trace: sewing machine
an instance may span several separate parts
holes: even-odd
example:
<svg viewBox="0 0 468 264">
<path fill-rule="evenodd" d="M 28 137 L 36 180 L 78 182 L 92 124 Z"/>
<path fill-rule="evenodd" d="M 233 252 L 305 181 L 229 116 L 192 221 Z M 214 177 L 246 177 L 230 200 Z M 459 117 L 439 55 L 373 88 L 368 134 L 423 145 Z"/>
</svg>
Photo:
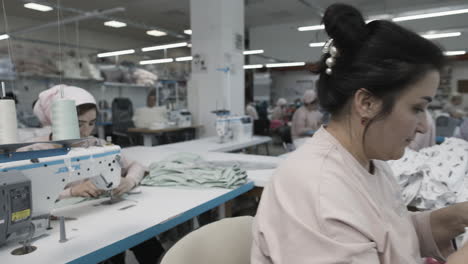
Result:
<svg viewBox="0 0 468 264">
<path fill-rule="evenodd" d="M 239 141 L 247 140 L 251 138 L 253 134 L 253 124 L 252 119 L 248 116 L 236 116 L 222 115 L 218 115 L 216 119 L 216 130 L 220 144 L 230 140 Z"/>
<path fill-rule="evenodd" d="M 252 138 L 253 134 L 253 121 L 251 117 L 249 116 L 236 116 L 238 117 L 233 117 L 230 122 L 231 129 L 233 132 L 233 137 L 234 141 L 240 141 L 249 140 Z"/>
<path fill-rule="evenodd" d="M 55 202 L 67 184 L 78 180 L 89 179 L 101 190 L 111 190 L 119 185 L 121 176 L 120 155 L 120 146 L 107 146 L 85 148 L 66 148 L 24 152 L 10 152 L 6 154 L 1 154 L 0 163 L 0 246 L 8 241 L 30 239 L 44 234 L 48 225 L 49 216 L 53 209 Z"/>
<path fill-rule="evenodd" d="M 192 125 L 192 117 L 190 112 L 186 109 L 182 109 L 178 110 L 174 110 L 170 112 L 169 113 L 169 120 L 176 123 L 178 127 L 188 127 Z"/>
</svg>

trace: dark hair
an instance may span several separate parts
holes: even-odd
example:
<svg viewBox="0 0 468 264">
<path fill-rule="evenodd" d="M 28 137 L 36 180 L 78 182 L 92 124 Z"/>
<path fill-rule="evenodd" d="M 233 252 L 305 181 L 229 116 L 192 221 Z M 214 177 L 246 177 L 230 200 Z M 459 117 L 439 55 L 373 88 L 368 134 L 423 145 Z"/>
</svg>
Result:
<svg viewBox="0 0 468 264">
<path fill-rule="evenodd" d="M 39 99 L 35 99 L 32 103 L 32 108 L 34 111 L 34 108 L 38 100 Z"/>
<path fill-rule="evenodd" d="M 397 96 L 410 85 L 418 81 L 431 70 L 440 71 L 444 64 L 445 59 L 440 48 L 430 41 L 392 22 L 383 20 L 376 20 L 366 24 L 362 14 L 354 7 L 344 4 L 333 4 L 327 8 L 322 21 L 329 37 L 333 39 L 333 45 L 338 49 L 339 53 L 330 75 L 324 73 L 327 67 L 325 61 L 331 54 L 325 54 L 321 59 L 319 69 L 318 96 L 321 107 L 332 114 L 341 114 L 348 102 L 360 88 L 365 88 L 374 96 L 382 100 L 383 106 L 381 111 L 370 123 L 378 118 L 382 118 L 391 113 Z"/>
<path fill-rule="evenodd" d="M 11 99 L 15 101 L 15 104 L 18 104 L 19 103 L 17 98 L 16 94 L 15 94 L 12 92 L 6 92 L 5 96 L 7 99 Z"/>
<path fill-rule="evenodd" d="M 85 103 L 87 104 L 83 104 L 79 105 L 76 107 L 78 116 L 82 115 L 83 114 L 92 109 L 95 109 L 97 112 L 97 106 L 95 104 L 89 103 Z"/>
</svg>

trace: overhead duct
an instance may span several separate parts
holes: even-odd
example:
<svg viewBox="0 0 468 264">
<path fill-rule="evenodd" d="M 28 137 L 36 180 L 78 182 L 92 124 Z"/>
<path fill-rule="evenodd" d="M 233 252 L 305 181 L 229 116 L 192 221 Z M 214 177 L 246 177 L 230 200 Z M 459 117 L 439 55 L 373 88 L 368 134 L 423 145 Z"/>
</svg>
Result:
<svg viewBox="0 0 468 264">
<path fill-rule="evenodd" d="M 313 2 L 310 2 L 306 0 L 297 0 L 297 1 L 306 6 L 312 9 L 320 18 L 323 17 L 325 11 L 324 10 L 324 9 L 317 4 Z"/>
</svg>

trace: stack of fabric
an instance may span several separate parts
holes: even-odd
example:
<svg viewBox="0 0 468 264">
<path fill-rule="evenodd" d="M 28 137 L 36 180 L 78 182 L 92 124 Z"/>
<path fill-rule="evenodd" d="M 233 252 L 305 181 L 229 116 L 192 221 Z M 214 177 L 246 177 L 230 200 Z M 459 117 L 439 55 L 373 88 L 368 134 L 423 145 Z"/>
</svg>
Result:
<svg viewBox="0 0 468 264">
<path fill-rule="evenodd" d="M 37 46 L 33 46 L 22 44 L 15 43 L 12 48 L 13 57 L 13 61 L 15 66 L 15 71 L 18 73 L 25 73 L 33 75 L 60 75 L 60 69 L 58 69 L 59 53 L 53 51 L 42 47 Z M 0 50 L 0 54 L 8 54 L 8 49 L 2 47 Z M 9 57 L 7 56 L 0 56 L 3 57 Z"/>
<path fill-rule="evenodd" d="M 218 187 L 225 188 L 235 188 L 247 183 L 247 173 L 237 165 L 233 165 L 225 167 L 216 166 L 204 160 L 199 155 L 188 153 L 179 153 L 169 157 L 162 161 L 153 163 L 149 167 L 150 174 L 142 180 L 141 184 L 149 186 L 184 186 L 204 188 Z"/>
<path fill-rule="evenodd" d="M 134 123 L 137 128 L 150 128 L 152 127 L 156 124 L 160 124 L 164 126 L 168 123 L 167 116 L 167 111 L 166 107 L 162 106 L 164 107 L 147 107 L 137 108 L 134 115 L 132 119 Z"/>
<path fill-rule="evenodd" d="M 423 149 L 418 152 L 407 149 L 404 156 L 400 160 L 388 161 L 402 189 L 402 195 L 406 204 L 424 210 L 441 208 L 459 202 L 468 201 L 468 142 L 457 138 L 450 138 L 445 140 L 442 144 Z"/>
<path fill-rule="evenodd" d="M 133 77 L 135 81 L 136 84 L 144 86 L 154 86 L 156 81 L 158 80 L 158 76 L 146 70 L 142 69 L 136 69 L 133 73 Z"/>
</svg>

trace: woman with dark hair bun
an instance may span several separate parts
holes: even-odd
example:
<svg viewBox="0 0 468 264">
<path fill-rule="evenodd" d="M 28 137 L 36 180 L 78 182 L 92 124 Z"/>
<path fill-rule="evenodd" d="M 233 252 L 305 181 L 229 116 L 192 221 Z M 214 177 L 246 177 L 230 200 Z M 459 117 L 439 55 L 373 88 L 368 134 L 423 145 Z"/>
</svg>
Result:
<svg viewBox="0 0 468 264">
<path fill-rule="evenodd" d="M 452 240 L 468 226 L 468 203 L 460 203 L 438 210 L 414 213 L 408 212 L 401 198 L 399 187 L 386 161 L 400 158 L 417 133 L 427 132 L 426 109 L 436 93 L 444 60 L 442 50 L 430 41 L 390 21 L 377 20 L 367 23 L 356 8 L 343 4 L 333 4 L 327 8 L 323 18 L 325 29 L 330 38 L 324 47 L 319 69 L 318 96 L 322 108 L 331 114 L 330 122 L 321 128 L 297 150 L 291 154 L 276 171 L 270 183 L 264 190 L 253 228 L 252 264 L 267 263 L 311 263 L 330 264 L 334 263 L 391 264 L 422 263 L 422 257 L 448 258 L 448 264 L 468 263 L 468 246 L 454 253 Z"/>
</svg>

